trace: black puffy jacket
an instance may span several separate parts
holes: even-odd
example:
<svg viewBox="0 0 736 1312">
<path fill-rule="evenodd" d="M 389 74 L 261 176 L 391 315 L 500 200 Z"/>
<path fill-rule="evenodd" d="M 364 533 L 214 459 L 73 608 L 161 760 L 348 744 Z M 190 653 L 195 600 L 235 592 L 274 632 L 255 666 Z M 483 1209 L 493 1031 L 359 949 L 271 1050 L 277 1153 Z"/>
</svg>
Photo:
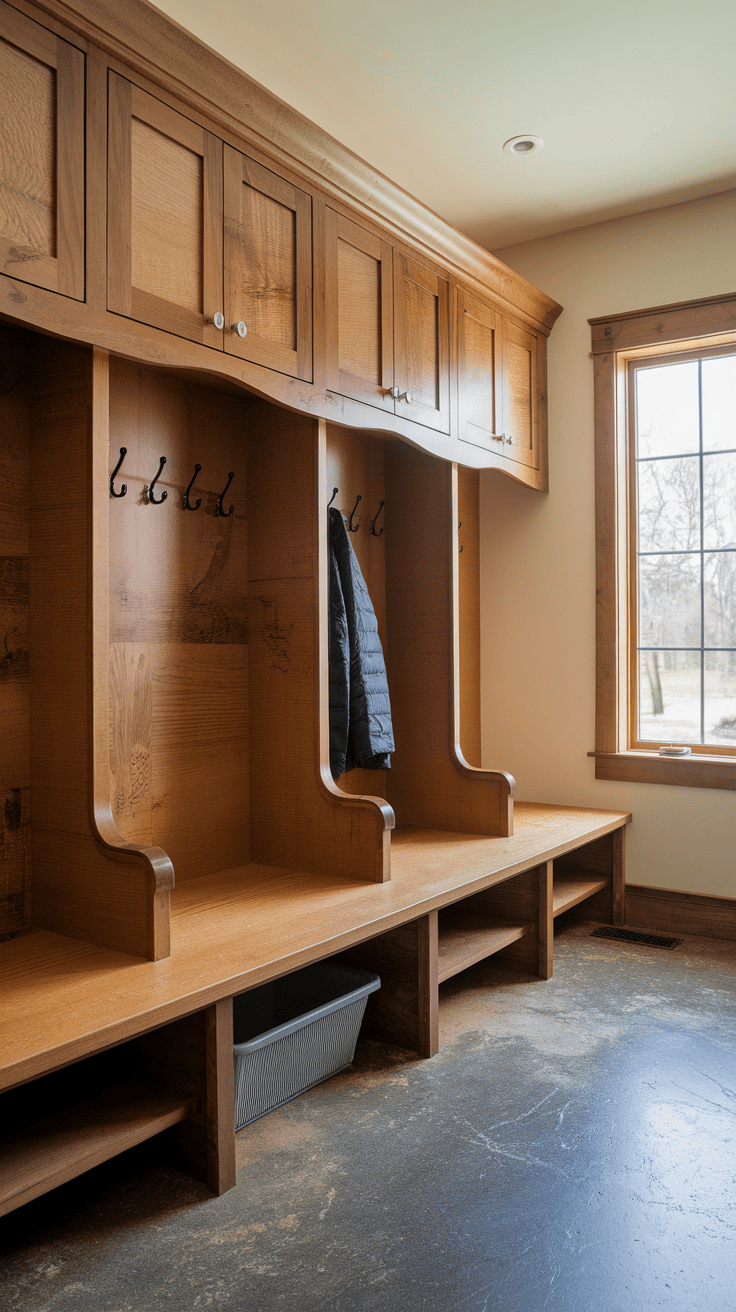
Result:
<svg viewBox="0 0 736 1312">
<path fill-rule="evenodd" d="M 329 675 L 330 763 L 333 779 L 356 767 L 371 769 L 390 768 L 389 753 L 394 751 L 390 704 L 384 658 L 374 610 L 341 512 L 335 508 L 329 508 Z"/>
</svg>

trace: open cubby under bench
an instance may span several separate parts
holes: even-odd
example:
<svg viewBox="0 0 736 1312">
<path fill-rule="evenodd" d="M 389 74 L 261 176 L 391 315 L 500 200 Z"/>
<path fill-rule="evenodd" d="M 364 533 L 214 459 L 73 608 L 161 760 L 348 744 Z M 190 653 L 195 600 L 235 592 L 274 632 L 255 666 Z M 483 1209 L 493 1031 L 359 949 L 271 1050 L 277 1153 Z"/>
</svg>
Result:
<svg viewBox="0 0 736 1312">
<path fill-rule="evenodd" d="M 366 1014 L 367 1033 L 430 1056 L 437 1051 L 438 984 L 477 961 L 501 950 L 544 979 L 552 974 L 553 917 L 587 899 L 586 915 L 623 923 L 625 813 L 517 803 L 513 839 L 406 828 L 394 835 L 392 880 L 369 885 L 251 864 L 183 883 L 173 895 L 171 956 L 160 962 L 147 961 L 38 929 L 0 945 L 0 1090 L 4 1124 L 10 1133 L 0 1152 L 0 1215 L 154 1134 L 176 1125 L 184 1164 L 219 1194 L 235 1183 L 232 1057 L 232 996 L 304 965 L 336 955 L 379 971 L 383 985 Z"/>
</svg>

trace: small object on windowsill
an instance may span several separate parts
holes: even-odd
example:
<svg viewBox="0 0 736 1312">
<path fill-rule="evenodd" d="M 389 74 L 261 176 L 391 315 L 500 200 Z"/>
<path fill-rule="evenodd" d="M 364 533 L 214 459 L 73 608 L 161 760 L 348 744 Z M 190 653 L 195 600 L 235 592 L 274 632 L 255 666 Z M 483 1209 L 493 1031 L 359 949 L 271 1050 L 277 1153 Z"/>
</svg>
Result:
<svg viewBox="0 0 736 1312">
<path fill-rule="evenodd" d="M 691 755 L 691 747 L 682 745 L 671 745 L 660 745 L 659 752 L 659 756 L 670 757 L 681 757 Z"/>
</svg>

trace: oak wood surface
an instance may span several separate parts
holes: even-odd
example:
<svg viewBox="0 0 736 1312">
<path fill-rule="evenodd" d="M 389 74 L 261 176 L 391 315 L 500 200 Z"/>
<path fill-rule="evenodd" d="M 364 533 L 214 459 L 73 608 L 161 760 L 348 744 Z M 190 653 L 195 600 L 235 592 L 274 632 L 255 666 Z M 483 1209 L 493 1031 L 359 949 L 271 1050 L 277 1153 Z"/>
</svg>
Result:
<svg viewBox="0 0 736 1312">
<path fill-rule="evenodd" d="M 504 409 L 505 442 L 502 450 L 508 460 L 539 469 L 540 462 L 539 401 L 540 386 L 537 336 L 528 329 L 509 320 L 504 324 L 503 339 L 505 392 Z"/>
<path fill-rule="evenodd" d="M 311 200 L 308 194 L 226 144 L 224 148 L 225 296 L 225 351 L 234 355 L 306 381 L 313 379 L 312 342 L 312 245 Z M 248 332 L 244 339 L 232 331 L 232 325 L 242 320 Z"/>
<path fill-rule="evenodd" d="M 606 888 L 607 882 L 605 878 L 596 878 L 583 874 L 578 875 L 565 873 L 560 875 L 555 875 L 553 886 L 553 915 L 557 916 L 581 902 L 591 897 L 596 893 Z"/>
<path fill-rule="evenodd" d="M 0 944 L 0 988 L 4 999 L 0 1025 L 0 1087 L 11 1087 L 55 1067 L 117 1043 L 322 958 L 518 875 L 628 822 L 627 813 L 518 804 L 514 838 L 492 838 L 439 831 L 397 830 L 393 840 L 393 880 L 380 885 L 255 865 L 185 882 L 174 890 L 172 902 L 172 954 L 165 962 L 146 961 L 47 931 L 36 931 Z M 58 1020 L 52 1029 L 46 1022 L 51 1009 Z"/>
<path fill-rule="evenodd" d="M 538 868 L 538 928 L 539 950 L 538 962 L 539 974 L 542 979 L 550 979 L 553 973 L 554 909 L 554 861 L 548 860 Z"/>
<path fill-rule="evenodd" d="M 326 211 L 325 254 L 325 303 L 328 332 L 326 347 L 327 386 L 334 391 L 394 413 L 395 405 L 391 391 L 394 379 L 392 249 L 390 243 L 327 206 Z"/>
<path fill-rule="evenodd" d="M 31 343 L 27 333 L 0 324 L 0 429 L 3 439 L 0 445 L 0 500 L 6 509 L 0 520 L 0 642 L 4 654 L 0 668 L 0 720 L 2 724 L 2 751 L 0 755 L 0 937 L 20 930 L 29 920 L 31 863 L 29 836 L 30 741 L 29 662 L 29 487 L 30 437 L 29 432 Z"/>
<path fill-rule="evenodd" d="M 450 432 L 449 363 L 449 282 L 428 267 L 399 251 L 394 251 L 394 381 L 401 395 L 396 401 L 396 412 L 424 425 L 446 433 Z"/>
<path fill-rule="evenodd" d="M 626 915 L 624 923 L 629 927 L 672 934 L 690 934 L 736 941 L 736 898 L 712 897 L 673 890 L 628 885 L 626 891 Z"/>
<path fill-rule="evenodd" d="M 425 1059 L 434 1056 L 438 1050 L 438 916 L 435 910 L 340 955 L 339 960 L 351 965 L 378 973 L 381 979 L 381 989 L 370 995 L 361 1029 L 362 1034 L 382 1042 L 392 1043 L 416 1052 Z"/>
<path fill-rule="evenodd" d="M 592 343 L 591 348 L 594 354 L 659 345 L 671 345 L 687 339 L 736 333 L 736 293 L 717 296 L 641 309 L 626 313 L 590 319 Z"/>
<path fill-rule="evenodd" d="M 192 1109 L 191 1099 L 177 1089 L 162 1088 L 154 1082 L 127 1081 L 100 1095 L 79 1102 L 73 1109 L 50 1115 L 24 1131 L 5 1137 L 0 1145 L 0 1216 L 187 1118 Z"/>
<path fill-rule="evenodd" d="M 504 456 L 503 318 L 495 307 L 459 287 L 457 293 L 458 395 L 459 399 L 458 438 Z"/>
<path fill-rule="evenodd" d="M 0 270 L 15 278 L 81 300 L 84 296 L 84 164 L 85 60 L 84 53 L 14 8 L 4 3 L 0 5 L 0 119 L 4 124 L 0 152 Z"/>
<path fill-rule="evenodd" d="M 438 982 L 441 983 L 473 964 L 493 954 L 531 932 L 533 923 L 516 922 L 503 916 L 471 911 L 461 907 L 450 907 L 439 912 Z"/>
<path fill-rule="evenodd" d="M 388 677 L 394 711 L 395 754 L 386 781 L 387 795 L 400 823 L 490 833 L 508 832 L 509 800 L 515 790 L 511 777 L 499 772 L 475 770 L 466 763 L 459 752 L 457 717 L 459 677 L 457 654 L 457 483 L 453 469 L 404 444 L 394 442 L 386 448 L 386 573 L 391 582 L 387 594 Z"/>
<path fill-rule="evenodd" d="M 473 767 L 481 767 L 481 724 L 480 577 L 479 502 L 479 479 L 476 471 L 459 468 L 457 474 L 457 514 L 458 522 L 457 585 L 457 704 L 458 741 L 463 758 Z"/>
<path fill-rule="evenodd" d="M 491 292 L 502 303 L 550 329 L 560 311 L 552 300 L 430 211 L 325 133 L 208 48 L 144 0 L 131 0 L 123 9 L 109 0 L 42 0 L 39 7 L 140 72 L 217 124 L 218 130 L 236 137 L 234 144 L 252 143 L 270 157 L 324 189 L 340 206 L 348 197 L 355 212 L 373 222 L 378 215 L 388 231 L 434 258 L 440 257 L 454 273 L 464 274 L 479 291 Z M 18 0 L 19 8 L 26 8 L 25 0 Z M 242 106 L 249 107 L 246 122 Z"/>
</svg>

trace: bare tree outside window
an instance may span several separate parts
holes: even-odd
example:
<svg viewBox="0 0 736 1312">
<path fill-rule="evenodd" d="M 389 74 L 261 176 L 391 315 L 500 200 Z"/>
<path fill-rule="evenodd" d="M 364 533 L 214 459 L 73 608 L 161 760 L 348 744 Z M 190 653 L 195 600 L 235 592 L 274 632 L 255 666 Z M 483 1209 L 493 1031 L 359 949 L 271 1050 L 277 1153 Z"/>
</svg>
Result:
<svg viewBox="0 0 736 1312">
<path fill-rule="evenodd" d="M 671 363 L 653 360 L 634 369 L 638 611 L 637 620 L 638 688 L 637 711 L 638 739 L 643 743 L 673 743 L 736 748 L 736 354 L 720 354 Z"/>
</svg>

